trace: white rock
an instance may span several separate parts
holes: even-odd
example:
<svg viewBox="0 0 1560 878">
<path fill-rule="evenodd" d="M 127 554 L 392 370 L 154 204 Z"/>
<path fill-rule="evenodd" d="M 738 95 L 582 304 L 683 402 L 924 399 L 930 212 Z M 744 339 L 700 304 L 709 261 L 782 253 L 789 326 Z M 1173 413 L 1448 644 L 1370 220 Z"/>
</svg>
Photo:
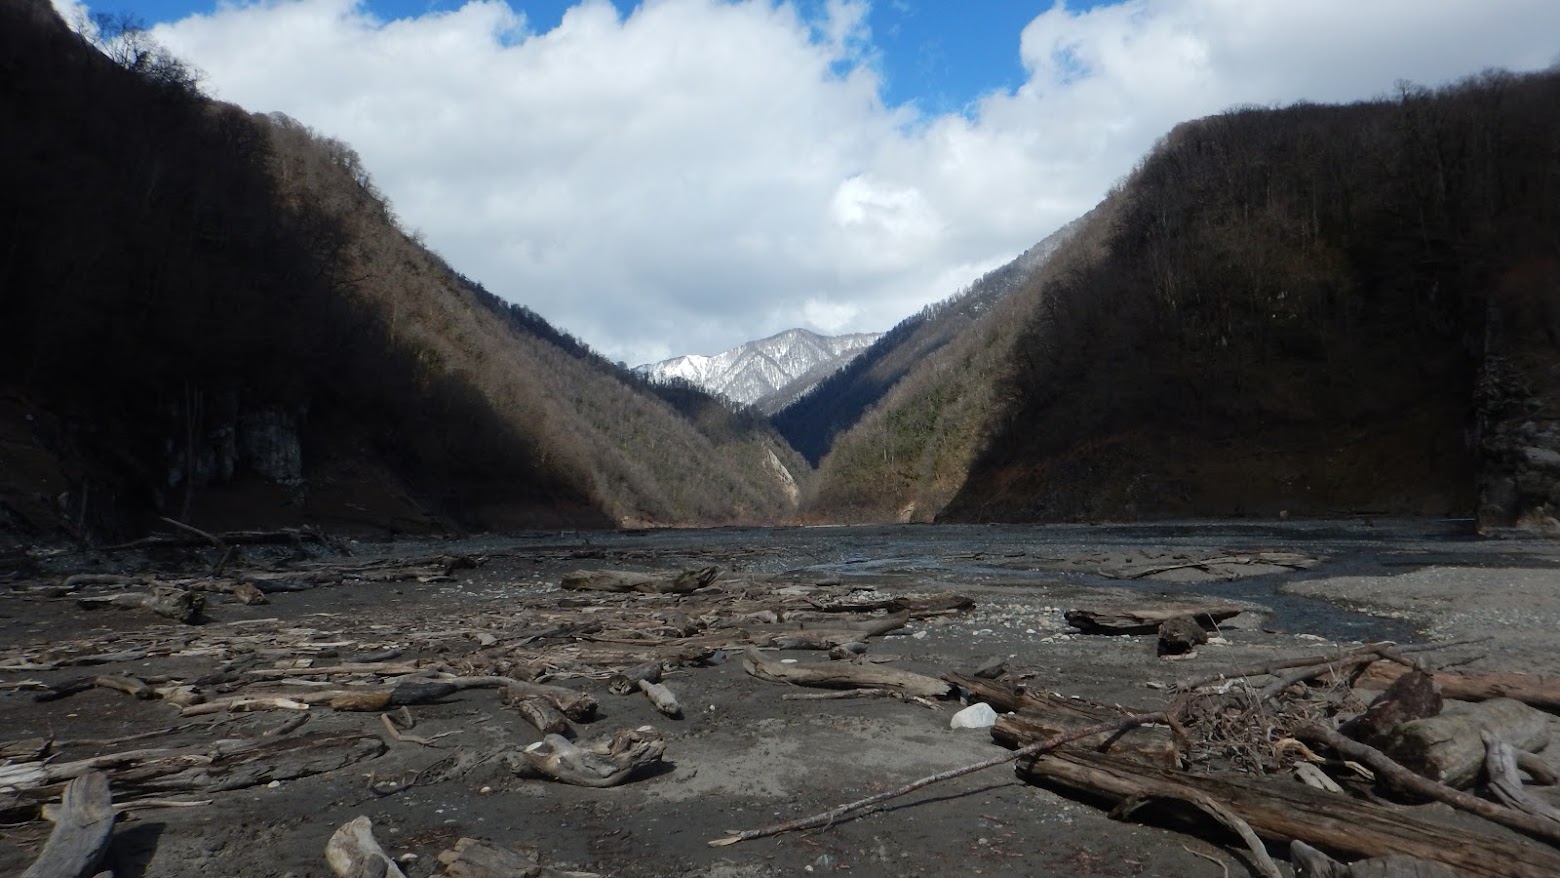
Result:
<svg viewBox="0 0 1560 878">
<path fill-rule="evenodd" d="M 979 729 L 993 727 L 997 719 L 997 712 L 987 703 L 977 703 L 958 712 L 950 719 L 950 728 L 957 729 Z"/>
</svg>

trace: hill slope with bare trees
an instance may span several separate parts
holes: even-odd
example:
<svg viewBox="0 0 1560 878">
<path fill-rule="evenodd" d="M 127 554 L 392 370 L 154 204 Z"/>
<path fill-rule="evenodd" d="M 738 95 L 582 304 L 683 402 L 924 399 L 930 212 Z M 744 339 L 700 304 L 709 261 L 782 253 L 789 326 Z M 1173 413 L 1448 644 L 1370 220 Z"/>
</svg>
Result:
<svg viewBox="0 0 1560 878">
<path fill-rule="evenodd" d="M 43 0 L 19 0 L 0 5 L 0 125 L 0 211 L 9 231 L 0 259 L 0 457 L 0 532 L 34 535 L 64 530 L 85 538 L 135 533 L 164 516 L 214 528 L 308 523 L 389 530 L 763 522 L 788 515 L 796 486 L 780 472 L 806 469 L 762 421 L 712 415 L 719 405 L 652 390 L 527 311 L 490 296 L 407 235 L 351 148 L 280 116 L 262 117 L 203 97 L 186 69 L 132 32 L 97 47 L 70 31 Z"/>
<path fill-rule="evenodd" d="M 1548 519 L 1560 503 L 1560 271 L 1560 72 L 1519 77 L 1494 72 L 1438 91 L 1405 88 L 1395 99 L 1335 107 L 1309 105 L 1236 111 L 1176 127 L 1024 288 L 906 376 L 888 397 L 836 442 L 821 467 L 810 515 L 1007 521 L 1294 513 L 1473 515 L 1492 525 Z M 954 443 L 931 458 L 970 462 L 959 474 L 926 465 L 928 447 Z"/>
</svg>

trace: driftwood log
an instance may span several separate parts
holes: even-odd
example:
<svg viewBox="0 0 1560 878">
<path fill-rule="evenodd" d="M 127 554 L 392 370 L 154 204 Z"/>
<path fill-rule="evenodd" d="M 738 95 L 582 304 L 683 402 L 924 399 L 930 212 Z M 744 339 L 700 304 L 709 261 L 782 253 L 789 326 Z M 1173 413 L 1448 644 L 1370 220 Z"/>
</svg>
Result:
<svg viewBox="0 0 1560 878">
<path fill-rule="evenodd" d="M 595 716 L 599 703 L 589 694 L 562 687 L 517 680 L 505 680 L 501 692 L 501 700 L 508 702 L 530 698 L 540 698 L 551 704 L 573 721 L 588 722 Z"/>
<path fill-rule="evenodd" d="M 581 786 L 601 788 L 621 785 L 643 771 L 661 763 L 665 748 L 664 740 L 658 731 L 648 725 L 634 729 L 622 729 L 609 740 L 584 746 L 577 745 L 559 735 L 549 735 L 520 752 L 518 762 L 511 759 L 511 765 L 520 773 L 535 774 L 561 782 Z"/>
<path fill-rule="evenodd" d="M 445 867 L 444 875 L 448 878 L 601 878 L 597 873 L 557 870 L 540 865 L 535 856 L 499 847 L 469 838 L 461 838 L 451 848 L 440 853 L 437 860 Z"/>
<path fill-rule="evenodd" d="M 1084 751 L 1067 751 L 1018 764 L 1018 774 L 1026 780 L 1063 791 L 1119 803 L 1135 796 L 1184 801 L 1201 796 L 1212 798 L 1248 824 L 1261 838 L 1280 845 L 1296 840 L 1352 858 L 1380 857 L 1398 854 L 1443 864 L 1471 878 L 1549 878 L 1560 873 L 1560 853 L 1547 848 L 1474 829 L 1451 825 L 1402 809 L 1315 790 L 1305 785 L 1238 776 L 1203 777 Z"/>
<path fill-rule="evenodd" d="M 1433 675 L 1445 698 L 1466 701 L 1482 701 L 1500 698 L 1511 698 L 1551 712 L 1560 712 L 1560 678 L 1514 673 L 1461 673 L 1436 670 Z M 1410 670 L 1400 665 L 1388 662 L 1376 662 L 1366 667 L 1355 682 L 1362 688 L 1382 689 Z"/>
<path fill-rule="evenodd" d="M 147 592 L 136 592 L 100 597 L 78 598 L 78 604 L 85 609 L 94 609 L 105 606 L 123 609 L 146 609 L 158 615 L 191 625 L 202 618 L 206 598 L 200 593 L 170 586 L 158 586 Z"/>
<path fill-rule="evenodd" d="M 1343 724 L 1339 729 L 1343 734 L 1375 747 L 1383 747 L 1390 739 L 1392 734 L 1400 724 L 1437 716 L 1442 712 L 1445 703 L 1432 675 L 1414 670 L 1401 676 L 1362 714 Z"/>
<path fill-rule="evenodd" d="M 96 874 L 110 843 L 115 816 L 107 777 L 100 772 L 89 772 L 70 781 L 64 789 L 60 805 L 51 814 L 55 827 L 37 860 L 23 873 L 22 878 L 86 878 Z"/>
<path fill-rule="evenodd" d="M 685 571 L 674 576 L 657 573 L 638 573 L 604 570 L 582 570 L 565 574 L 561 582 L 561 587 L 567 590 L 582 590 L 620 593 L 633 592 L 651 594 L 688 594 L 713 583 L 719 574 L 719 567 L 709 567 L 701 569 Z"/>
<path fill-rule="evenodd" d="M 554 734 L 569 738 L 573 737 L 574 733 L 568 718 L 548 701 L 539 697 L 529 697 L 515 700 L 510 703 L 527 722 L 545 735 Z"/>
<path fill-rule="evenodd" d="M 1427 778 L 1460 789 L 1469 787 L 1477 780 L 1485 761 L 1486 749 L 1482 735 L 1488 733 L 1519 749 L 1531 752 L 1543 748 L 1549 741 L 1549 715 L 1514 699 L 1492 699 L 1427 718 L 1403 723 L 1397 726 L 1382 749 L 1398 763 Z"/>
<path fill-rule="evenodd" d="M 993 740 L 1006 747 L 1018 748 L 1039 740 L 1064 734 L 1077 728 L 1105 723 L 1123 716 L 1121 712 L 1100 705 L 1043 692 L 1021 691 L 1010 684 L 961 674 L 944 674 L 943 679 L 969 692 L 972 700 L 985 702 L 1008 714 L 999 717 L 992 731 Z M 1123 757 L 1168 766 L 1177 765 L 1180 747 L 1171 729 L 1161 725 L 1139 725 L 1111 731 L 1070 743 L 1069 748 L 1092 749 Z"/>
<path fill-rule="evenodd" d="M 1488 788 L 1495 798 L 1507 807 L 1525 812 L 1533 816 L 1553 821 L 1560 826 L 1560 810 L 1525 791 L 1520 777 L 1514 747 L 1486 731 L 1482 736 L 1487 749 L 1485 768 Z"/>
<path fill-rule="evenodd" d="M 608 688 L 611 693 L 624 696 L 640 692 L 639 683 L 643 681 L 651 683 L 659 683 L 664 670 L 662 661 L 656 660 L 637 665 L 613 676 L 609 682 Z"/>
<path fill-rule="evenodd" d="M 328 841 L 325 852 L 325 858 L 333 874 L 339 878 L 406 878 L 405 874 L 387 854 L 374 838 L 370 819 L 366 816 L 360 816 L 338 828 Z"/>
<path fill-rule="evenodd" d="M 1380 751 L 1345 737 L 1321 723 L 1313 723 L 1295 730 L 1296 738 L 1325 745 L 1344 757 L 1362 763 L 1376 773 L 1378 779 L 1387 785 L 1409 795 L 1435 800 L 1555 845 L 1560 845 L 1560 824 L 1522 811 L 1509 808 L 1426 778 L 1402 766 Z"/>
<path fill-rule="evenodd" d="M 123 751 L 71 762 L 35 763 L 0 767 L 0 815 L 25 815 L 56 796 L 65 783 L 93 771 L 108 774 L 124 799 L 169 792 L 212 792 L 245 788 L 277 780 L 286 780 L 332 771 L 383 754 L 388 747 L 380 737 L 359 732 L 336 732 L 229 742 L 216 748 L 154 749 Z"/>
<path fill-rule="evenodd" d="M 805 665 L 790 665 L 766 659 L 752 647 L 744 652 L 743 667 L 749 675 L 771 682 L 827 688 L 867 688 L 884 689 L 915 697 L 938 698 L 946 696 L 950 689 L 949 684 L 931 677 L 899 669 L 845 662 L 834 662 Z"/>
<path fill-rule="evenodd" d="M 1300 841 L 1294 841 L 1290 847 L 1290 859 L 1294 863 L 1296 878 L 1460 878 L 1459 873 L 1443 865 L 1415 858 L 1398 855 L 1357 861 L 1351 864 L 1345 864 Z"/>
<path fill-rule="evenodd" d="M 641 680 L 638 685 L 658 712 L 670 718 L 681 718 L 682 710 L 673 692 L 663 684 L 653 683 L 647 680 Z"/>
<path fill-rule="evenodd" d="M 1155 634 L 1163 623 L 1182 616 L 1189 616 L 1204 628 L 1215 630 L 1218 623 L 1235 616 L 1244 610 L 1239 606 L 1224 604 L 1167 604 L 1150 606 L 1119 606 L 1093 610 L 1079 609 L 1067 610 L 1064 614 L 1065 622 L 1088 634 Z"/>
</svg>

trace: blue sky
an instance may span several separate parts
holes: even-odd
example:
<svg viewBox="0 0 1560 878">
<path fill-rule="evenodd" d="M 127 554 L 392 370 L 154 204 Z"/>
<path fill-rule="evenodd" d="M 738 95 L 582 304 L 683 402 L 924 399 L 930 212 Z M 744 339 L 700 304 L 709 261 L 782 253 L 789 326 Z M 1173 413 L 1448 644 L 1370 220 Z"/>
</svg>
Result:
<svg viewBox="0 0 1560 878">
<path fill-rule="evenodd" d="M 998 88 L 1013 89 L 1023 82 L 1025 72 L 1018 56 L 1018 36 L 1023 27 L 1052 4 L 1052 0 L 978 0 L 962 3 L 951 0 L 901 0 L 873 4 L 868 20 L 884 81 L 883 99 L 891 105 L 914 101 L 930 112 L 959 112 L 982 94 Z M 131 12 L 149 24 L 172 22 L 192 14 L 213 12 L 220 5 L 215 0 L 111 0 L 93 7 L 99 11 Z M 384 20 L 411 18 L 459 8 L 466 0 L 365 0 L 362 7 Z M 509 6 L 524 13 L 532 31 L 548 32 L 558 25 L 566 9 L 578 4 L 578 0 L 511 1 Z M 1070 0 L 1067 8 L 1077 11 L 1108 4 L 1100 0 Z M 630 15 L 638 3 L 627 0 L 612 0 L 621 15 Z M 806 0 L 799 5 L 810 15 L 821 15 L 821 0 Z"/>
<path fill-rule="evenodd" d="M 521 302 L 613 358 L 640 363 L 686 353 L 710 354 L 799 325 L 826 333 L 885 330 L 927 304 L 947 297 L 1093 207 L 1176 124 L 1240 105 L 1354 101 L 1388 95 L 1400 79 L 1434 86 L 1490 68 L 1537 70 L 1559 61 L 1560 1 L 1547 0 L 1120 0 L 1112 4 L 929 0 L 648 0 L 641 6 L 507 0 L 281 0 L 219 5 L 210 0 L 86 0 L 94 11 L 132 13 L 155 25 L 151 35 L 202 73 L 207 93 L 258 112 L 279 111 L 354 147 L 403 222 L 460 271 L 510 300 Z M 52 0 L 71 21 L 83 10 L 78 0 Z"/>
</svg>

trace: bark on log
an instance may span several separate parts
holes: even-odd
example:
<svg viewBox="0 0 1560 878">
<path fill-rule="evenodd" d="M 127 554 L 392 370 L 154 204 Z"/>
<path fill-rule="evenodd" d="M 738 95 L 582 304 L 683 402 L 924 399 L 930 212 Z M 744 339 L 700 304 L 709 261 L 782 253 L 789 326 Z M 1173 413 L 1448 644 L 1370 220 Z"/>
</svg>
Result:
<svg viewBox="0 0 1560 878">
<path fill-rule="evenodd" d="M 657 711 L 671 718 L 681 718 L 682 710 L 675 696 L 669 688 L 662 684 L 641 680 L 638 685 L 641 691 L 645 694 Z"/>
<path fill-rule="evenodd" d="M 115 816 L 108 780 L 101 772 L 89 772 L 69 781 L 64 790 L 60 806 L 51 814 L 55 827 L 38 858 L 23 874 L 21 878 L 86 878 L 95 874 L 107 851 L 111 839 Z"/>
<path fill-rule="evenodd" d="M 1064 613 L 1065 622 L 1089 634 L 1153 634 L 1165 621 L 1182 616 L 1190 616 L 1201 626 L 1210 630 L 1216 629 L 1217 623 L 1241 613 L 1244 608 L 1225 604 L 1167 604 L 1169 605 L 1111 607 L 1096 610 L 1072 609 Z"/>
<path fill-rule="evenodd" d="M 1198 776 L 1082 751 L 1067 751 L 1017 765 L 1022 778 L 1050 787 L 1108 801 L 1113 805 L 1136 795 L 1178 799 L 1200 794 L 1212 798 L 1246 822 L 1263 839 L 1282 844 L 1297 840 L 1350 857 L 1370 858 L 1399 854 L 1444 864 L 1472 878 L 1549 878 L 1560 873 L 1560 854 L 1543 847 L 1445 823 L 1409 811 L 1318 791 L 1298 783 L 1279 783 L 1238 776 L 1216 777 Z"/>
<path fill-rule="evenodd" d="M 1342 733 L 1371 746 L 1380 748 L 1386 745 L 1395 729 L 1402 723 L 1438 716 L 1444 707 L 1442 694 L 1431 675 L 1414 670 L 1399 677 L 1364 713 L 1340 727 Z"/>
<path fill-rule="evenodd" d="M 660 763 L 666 747 L 661 734 L 649 725 L 634 729 L 622 729 L 610 741 L 590 746 L 579 746 L 558 735 L 549 735 L 519 753 L 520 766 L 542 776 L 569 784 L 599 788 L 621 785 L 638 773 Z"/>
<path fill-rule="evenodd" d="M 1513 699 L 1493 699 L 1425 719 L 1403 723 L 1393 731 L 1384 750 L 1394 760 L 1426 778 L 1460 789 L 1470 787 L 1478 777 L 1484 763 L 1486 750 L 1481 734 L 1487 731 L 1517 748 L 1528 751 L 1542 749 L 1549 741 L 1549 715 Z"/>
<path fill-rule="evenodd" d="M 407 878 L 374 838 L 370 819 L 366 816 L 360 816 L 338 828 L 328 841 L 325 852 L 325 858 L 333 874 L 339 878 Z"/>
<path fill-rule="evenodd" d="M 840 662 L 831 662 L 827 664 L 791 665 L 766 660 L 755 649 L 749 648 L 744 652 L 743 667 L 749 675 L 771 682 L 828 688 L 881 688 L 919 697 L 938 698 L 946 696 L 950 688 L 949 684 L 933 678 L 907 671 L 879 666 Z"/>
<path fill-rule="evenodd" d="M 1499 698 L 1511 698 L 1551 712 L 1560 712 L 1560 678 L 1513 673 L 1458 673 L 1436 670 L 1433 675 L 1445 698 L 1466 701 L 1484 701 Z M 1359 687 L 1375 689 L 1385 688 L 1410 669 L 1394 663 L 1378 661 L 1368 666 L 1355 682 Z"/>
</svg>

